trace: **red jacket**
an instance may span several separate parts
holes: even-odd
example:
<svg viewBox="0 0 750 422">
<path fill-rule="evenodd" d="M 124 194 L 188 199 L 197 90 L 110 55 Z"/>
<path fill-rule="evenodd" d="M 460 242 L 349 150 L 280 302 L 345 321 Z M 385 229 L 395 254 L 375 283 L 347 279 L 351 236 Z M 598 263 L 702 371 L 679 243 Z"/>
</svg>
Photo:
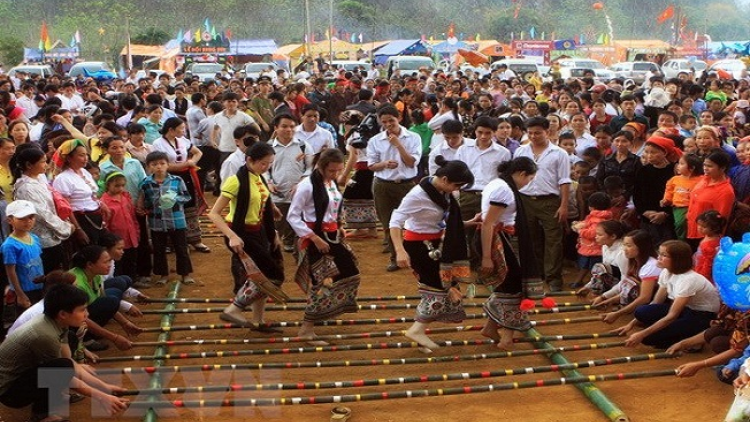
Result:
<svg viewBox="0 0 750 422">
<path fill-rule="evenodd" d="M 600 222 L 610 220 L 612 219 L 612 212 L 609 210 L 591 210 L 583 222 L 584 222 L 585 227 L 579 230 L 578 244 L 577 248 L 579 255 L 586 256 L 602 256 L 602 247 L 595 242 L 595 233 L 596 227 Z"/>
</svg>

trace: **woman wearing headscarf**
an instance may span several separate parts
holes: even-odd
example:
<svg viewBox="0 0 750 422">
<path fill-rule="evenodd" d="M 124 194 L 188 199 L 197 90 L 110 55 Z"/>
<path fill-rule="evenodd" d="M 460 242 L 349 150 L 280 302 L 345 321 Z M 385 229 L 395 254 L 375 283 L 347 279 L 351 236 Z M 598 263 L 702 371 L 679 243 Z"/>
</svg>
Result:
<svg viewBox="0 0 750 422">
<path fill-rule="evenodd" d="M 55 178 L 52 184 L 54 189 L 62 195 L 69 203 L 75 217 L 73 222 L 76 226 L 73 236 L 79 247 L 89 244 L 98 244 L 99 238 L 105 231 L 105 227 L 103 215 L 109 213 L 108 207 L 100 202 L 96 195 L 98 187 L 92 176 L 85 168 L 88 161 L 88 152 L 83 141 L 75 138 L 62 143 L 53 156 L 52 160 L 62 171 Z"/>
</svg>

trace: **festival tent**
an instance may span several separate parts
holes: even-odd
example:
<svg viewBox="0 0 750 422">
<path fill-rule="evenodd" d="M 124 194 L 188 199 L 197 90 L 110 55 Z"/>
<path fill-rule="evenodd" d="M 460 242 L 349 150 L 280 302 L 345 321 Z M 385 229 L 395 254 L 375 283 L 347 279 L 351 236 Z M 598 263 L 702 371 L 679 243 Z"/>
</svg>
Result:
<svg viewBox="0 0 750 422">
<path fill-rule="evenodd" d="M 353 60 L 357 60 L 357 54 L 362 51 L 363 45 L 350 43 L 339 39 L 335 39 L 331 42 L 324 40 L 309 44 L 309 50 L 308 55 L 316 58 L 318 54 L 322 54 L 326 58 L 332 49 L 335 58 L 344 60 L 348 59 Z M 276 54 L 282 54 L 295 61 L 305 55 L 306 48 L 306 44 L 291 44 L 276 50 Z"/>
<path fill-rule="evenodd" d="M 432 52 L 444 56 L 450 55 L 458 53 L 458 49 L 469 50 L 473 50 L 472 46 L 467 43 L 463 41 L 459 41 L 455 39 L 450 40 L 446 40 L 432 46 Z"/>
<path fill-rule="evenodd" d="M 67 47 L 61 40 L 57 40 L 47 52 L 37 48 L 24 48 L 24 62 L 39 62 L 52 60 L 56 61 L 71 60 L 77 59 L 79 55 L 78 47 Z"/>
<path fill-rule="evenodd" d="M 378 50 L 374 52 L 374 60 L 375 64 L 384 64 L 390 56 L 403 55 L 422 55 L 427 53 L 429 46 L 425 43 L 418 39 L 416 40 L 394 40 L 378 49 Z"/>
<path fill-rule="evenodd" d="M 650 61 L 659 63 L 663 62 L 665 58 L 673 47 L 668 43 L 660 40 L 615 40 L 613 43 L 617 59 L 621 61 Z"/>
</svg>

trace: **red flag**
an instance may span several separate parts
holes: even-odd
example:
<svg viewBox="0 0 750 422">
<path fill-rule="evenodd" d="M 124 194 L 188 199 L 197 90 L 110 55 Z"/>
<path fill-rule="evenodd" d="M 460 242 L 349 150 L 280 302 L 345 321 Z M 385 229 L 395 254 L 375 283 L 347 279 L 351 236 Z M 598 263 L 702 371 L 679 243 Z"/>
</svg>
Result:
<svg viewBox="0 0 750 422">
<path fill-rule="evenodd" d="M 657 18 L 657 21 L 660 25 L 674 16 L 674 5 L 670 5 L 665 9 L 661 13 Z"/>
<path fill-rule="evenodd" d="M 521 6 L 520 3 L 516 5 L 514 13 L 514 19 L 518 19 Z"/>
</svg>

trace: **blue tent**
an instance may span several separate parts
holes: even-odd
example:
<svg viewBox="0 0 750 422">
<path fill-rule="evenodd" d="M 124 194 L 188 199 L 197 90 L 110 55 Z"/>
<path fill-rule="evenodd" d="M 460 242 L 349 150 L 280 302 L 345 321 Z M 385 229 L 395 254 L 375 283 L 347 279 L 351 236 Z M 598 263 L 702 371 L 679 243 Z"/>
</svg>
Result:
<svg viewBox="0 0 750 422">
<path fill-rule="evenodd" d="M 448 55 L 452 55 L 457 53 L 459 48 L 467 50 L 475 50 L 470 45 L 462 41 L 455 41 L 452 43 L 446 40 L 437 44 L 432 47 L 433 52 L 444 56 Z"/>
<path fill-rule="evenodd" d="M 376 64 L 384 64 L 390 56 L 403 55 L 422 55 L 427 53 L 428 45 L 427 45 L 418 39 L 416 40 L 394 40 L 378 49 L 374 54 L 374 60 Z"/>
<path fill-rule="evenodd" d="M 230 45 L 232 53 L 239 56 L 244 55 L 259 55 L 257 56 L 272 55 L 278 48 L 278 47 L 274 40 L 270 39 L 250 40 L 252 39 L 243 39 L 241 40 L 232 40 Z"/>
</svg>

